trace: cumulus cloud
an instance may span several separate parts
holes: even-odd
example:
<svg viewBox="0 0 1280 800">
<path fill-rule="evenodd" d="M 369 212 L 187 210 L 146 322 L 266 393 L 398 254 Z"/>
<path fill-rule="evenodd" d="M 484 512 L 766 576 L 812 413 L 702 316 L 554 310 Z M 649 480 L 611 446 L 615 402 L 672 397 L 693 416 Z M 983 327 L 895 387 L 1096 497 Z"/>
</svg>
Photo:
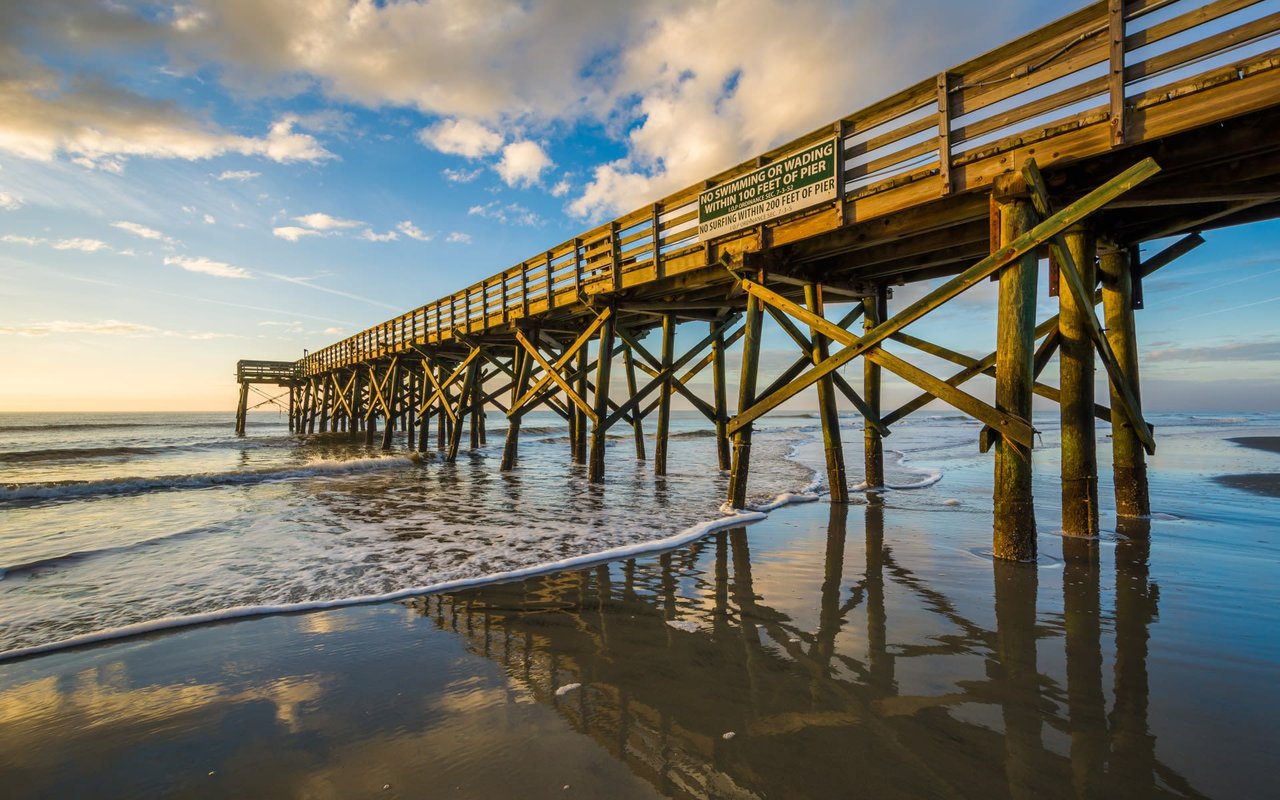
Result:
<svg viewBox="0 0 1280 800">
<path fill-rule="evenodd" d="M 552 162 L 538 142 L 523 140 L 506 145 L 503 149 L 501 158 L 495 169 L 508 186 L 529 186 L 538 183 L 543 171 L 552 166 Z"/>
<path fill-rule="evenodd" d="M 4 191 L 0 191 L 0 209 L 12 211 L 21 208 L 24 204 L 21 198 L 9 192 Z"/>
<path fill-rule="evenodd" d="M 242 136 L 188 115 L 171 102 L 150 99 L 96 77 L 76 76 L 63 80 L 43 67 L 25 64 L 0 84 L 0 106 L 6 110 L 0 121 L 0 152 L 44 162 L 63 156 L 82 167 L 122 173 L 126 159 L 132 157 L 203 160 L 231 153 L 264 157 L 277 162 L 319 161 L 333 156 L 312 135 L 294 131 L 295 118 L 288 116 L 277 119 L 262 136 Z"/>
<path fill-rule="evenodd" d="M 217 176 L 217 180 L 222 181 L 227 181 L 231 180 L 243 182 L 260 176 L 261 172 L 249 170 L 227 170 L 222 172 Z"/>
<path fill-rule="evenodd" d="M 567 194 L 571 191 L 572 187 L 570 183 L 567 179 L 561 179 L 551 188 L 550 193 L 555 197 L 561 197 Z"/>
<path fill-rule="evenodd" d="M 433 238 L 432 235 L 425 233 L 410 220 L 403 220 L 396 224 L 396 230 L 408 237 L 420 241 L 429 241 Z"/>
<path fill-rule="evenodd" d="M 503 139 L 501 134 L 473 120 L 461 119 L 459 120 L 444 120 L 418 132 L 418 139 L 425 145 L 446 154 L 457 155 L 473 159 L 492 154 L 502 145 Z"/>
<path fill-rule="evenodd" d="M 360 238 L 372 242 L 385 242 L 396 241 L 399 237 L 396 231 L 392 230 L 380 234 L 375 232 L 371 229 L 366 229 L 360 233 Z"/>
<path fill-rule="evenodd" d="M 468 244 L 472 242 L 472 238 L 468 233 L 454 231 L 456 232 L 450 232 L 446 238 L 446 241 L 450 243 L 455 243 Z"/>
<path fill-rule="evenodd" d="M 203 257 L 197 258 L 177 256 L 166 256 L 162 262 L 166 265 L 177 266 L 187 271 L 226 278 L 239 279 L 247 279 L 252 276 L 247 270 L 222 262 L 214 261 Z"/>
<path fill-rule="evenodd" d="M 158 241 L 168 244 L 172 244 L 174 240 L 159 231 L 140 224 L 126 221 L 118 221 L 111 223 L 112 227 L 123 230 L 141 238 Z"/>
<path fill-rule="evenodd" d="M 338 218 L 324 213 L 317 212 L 293 218 L 299 223 L 311 229 L 322 231 L 354 228 L 363 226 L 367 223 L 356 220 Z"/>
<path fill-rule="evenodd" d="M 291 242 L 297 242 L 302 238 L 308 236 L 321 236 L 321 232 L 313 229 L 294 226 L 282 226 L 273 228 L 273 235 Z"/>
</svg>

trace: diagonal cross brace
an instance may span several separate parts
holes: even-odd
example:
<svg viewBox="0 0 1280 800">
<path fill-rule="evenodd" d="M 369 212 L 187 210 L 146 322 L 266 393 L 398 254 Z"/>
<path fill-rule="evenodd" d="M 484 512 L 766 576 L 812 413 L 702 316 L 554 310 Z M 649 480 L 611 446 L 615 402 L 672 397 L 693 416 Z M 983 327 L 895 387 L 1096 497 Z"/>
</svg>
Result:
<svg viewBox="0 0 1280 800">
<path fill-rule="evenodd" d="M 594 425 L 597 421 L 589 407 L 565 381 L 560 373 L 581 348 L 585 347 L 592 337 L 612 314 L 612 308 L 605 307 L 578 337 L 568 349 L 563 352 L 552 366 L 520 330 L 516 330 L 516 339 L 543 369 L 544 373 L 528 391 L 512 404 L 513 410 L 521 407 L 538 394 L 549 381 L 554 381 L 579 408 L 585 411 Z"/>
<path fill-rule="evenodd" d="M 891 335 L 917 320 L 1015 260 L 1034 250 L 1050 238 L 1086 218 L 1107 204 L 1157 173 L 1161 167 L 1149 157 L 1119 174 L 1079 200 L 1046 219 L 1025 233 L 860 337 L 855 337 L 824 319 L 816 327 L 822 333 L 843 344 L 843 348 L 787 386 L 757 402 L 731 420 L 728 427 L 729 433 L 735 433 L 814 383 L 875 346 Z"/>
<path fill-rule="evenodd" d="M 1090 289 L 1085 286 L 1072 256 L 1060 234 L 1055 234 L 1050 241 L 1050 246 L 1058 266 L 1060 277 L 1064 279 L 1083 315 L 1090 337 L 1113 385 L 1122 410 L 1149 455 L 1155 455 L 1155 442 L 1151 429 L 1142 417 L 1140 405 L 1131 382 L 1121 369 L 1096 313 Z M 1045 217 L 1051 215 L 1052 209 L 1041 173 L 1033 160 L 1029 160 L 1023 168 L 1022 173 L 1031 192 L 1032 201 L 1038 213 Z"/>
</svg>

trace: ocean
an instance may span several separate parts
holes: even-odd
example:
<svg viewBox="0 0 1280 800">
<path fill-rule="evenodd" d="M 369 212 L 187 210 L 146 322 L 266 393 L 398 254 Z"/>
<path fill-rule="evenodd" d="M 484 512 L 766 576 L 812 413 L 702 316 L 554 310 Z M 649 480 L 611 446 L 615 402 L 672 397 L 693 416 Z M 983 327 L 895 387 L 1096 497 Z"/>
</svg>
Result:
<svg viewBox="0 0 1280 800">
<path fill-rule="evenodd" d="M 252 414 L 245 436 L 234 435 L 229 414 L 0 414 L 0 658 L 220 619 L 395 598 L 672 545 L 726 523 L 722 505 L 728 479 L 716 466 L 713 436 L 707 421 L 690 412 L 675 414 L 668 477 L 654 479 L 651 463 L 636 461 L 630 430 L 620 427 L 608 444 L 606 485 L 594 487 L 571 461 L 566 427 L 554 415 L 526 416 L 519 469 L 505 475 L 497 469 L 503 443 L 501 420 L 491 413 L 487 445 L 448 464 L 435 452 L 409 454 L 402 433 L 389 453 L 363 446 L 363 436 L 290 434 L 283 416 Z M 1166 533 L 1185 554 L 1210 545 L 1233 558 L 1273 565 L 1279 552 L 1280 503 L 1212 482 L 1215 474 L 1276 472 L 1276 454 L 1239 447 L 1227 439 L 1280 432 L 1277 415 L 1154 414 L 1161 451 L 1151 462 L 1155 539 Z M 899 424 L 884 446 L 891 504 L 949 515 L 966 528 L 990 525 L 991 459 L 976 450 L 978 423 L 958 415 L 926 411 Z M 752 504 L 760 508 L 816 498 L 824 490 L 820 430 L 812 413 L 770 416 L 757 428 L 750 482 Z M 1056 415 L 1035 416 L 1042 444 L 1035 452 L 1043 568 L 1059 566 Z M 851 485 L 861 482 L 861 422 L 853 415 L 842 420 Z M 1259 589 L 1247 583 L 1224 587 L 1215 602 L 1230 604 Z M 1114 527 L 1103 469 L 1104 528 Z M 1102 427 L 1098 443 L 1104 463 L 1108 440 Z"/>
</svg>

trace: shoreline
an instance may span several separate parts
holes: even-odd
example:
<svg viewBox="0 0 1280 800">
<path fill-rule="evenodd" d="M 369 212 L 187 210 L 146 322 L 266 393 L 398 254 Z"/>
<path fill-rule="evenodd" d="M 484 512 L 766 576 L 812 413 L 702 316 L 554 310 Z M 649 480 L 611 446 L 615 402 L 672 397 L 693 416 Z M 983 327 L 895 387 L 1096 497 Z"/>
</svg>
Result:
<svg viewBox="0 0 1280 800">
<path fill-rule="evenodd" d="M 415 796 L 452 787 L 463 797 L 507 796 L 516 785 L 529 797 L 714 795 L 824 797 L 858 783 L 875 796 L 909 797 L 966 785 L 969 796 L 999 796 L 1016 788 L 1052 796 L 1076 774 L 1087 774 L 1103 795 L 1133 796 L 1159 788 L 1171 775 L 1194 794 L 1242 796 L 1260 791 L 1280 739 L 1249 714 L 1280 701 L 1272 676 L 1280 651 L 1248 637 L 1275 621 L 1277 604 L 1267 602 L 1187 628 L 1172 622 L 1201 612 L 1209 594 L 1233 607 L 1268 584 L 1261 572 L 1240 572 L 1240 556 L 1179 520 L 1155 520 L 1152 539 L 1080 542 L 1042 535 L 1042 549 L 1065 563 L 1050 571 L 974 558 L 969 549 L 990 537 L 988 514 L 921 507 L 892 493 L 853 505 L 797 504 L 777 515 L 722 519 L 723 525 L 663 551 L 395 600 L 237 619 L 230 625 L 200 625 L 0 664 L 0 756 L 15 766 L 12 796 L 205 794 L 297 796 L 322 785 L 338 796 Z M 1087 749 L 1065 753 L 1043 741 L 1042 728 L 1105 743 L 1113 728 L 1148 730 L 1153 753 L 1121 751 L 1092 763 Z M 1054 703 L 1052 686 L 1068 685 L 1067 665 L 1097 664 L 1097 697 Z M 1206 687 L 1197 653 L 1209 643 L 1222 680 Z M 1100 665 L 1120 657 L 1141 660 L 1143 681 Z M 1112 684 L 1117 708 L 1108 714 L 1101 689 Z M 1203 589 L 1206 574 L 1236 589 L 1222 597 L 1217 582 Z M 1159 773 L 1140 769 L 1158 755 Z"/>
</svg>

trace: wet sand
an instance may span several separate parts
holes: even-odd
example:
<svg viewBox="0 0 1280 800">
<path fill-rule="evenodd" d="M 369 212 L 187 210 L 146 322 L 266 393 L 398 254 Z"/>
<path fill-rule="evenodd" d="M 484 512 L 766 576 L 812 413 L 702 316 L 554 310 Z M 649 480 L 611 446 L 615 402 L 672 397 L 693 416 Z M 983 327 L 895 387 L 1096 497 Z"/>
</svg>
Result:
<svg viewBox="0 0 1280 800">
<path fill-rule="evenodd" d="M 1222 475 L 1214 478 L 1220 484 L 1237 489 L 1271 497 L 1280 497 L 1280 473 L 1260 472 L 1254 473 Z M 1232 437 L 1229 441 L 1241 446 L 1273 453 L 1280 454 L 1280 437 L 1275 436 Z"/>
<path fill-rule="evenodd" d="M 1271 579 L 1275 545 L 1250 552 L 1205 545 L 1200 523 L 1157 521 L 1151 535 L 1076 542 L 1042 534 L 1040 567 L 992 562 L 979 553 L 989 542 L 989 509 L 895 507 L 892 492 L 886 505 L 792 506 L 755 525 L 727 530 L 663 554 L 410 601 L 246 620 L 194 628 L 0 665 L 0 755 L 7 797 L 656 797 L 887 797 L 1264 796 L 1280 749 L 1277 625 L 1280 615 Z"/>
</svg>

